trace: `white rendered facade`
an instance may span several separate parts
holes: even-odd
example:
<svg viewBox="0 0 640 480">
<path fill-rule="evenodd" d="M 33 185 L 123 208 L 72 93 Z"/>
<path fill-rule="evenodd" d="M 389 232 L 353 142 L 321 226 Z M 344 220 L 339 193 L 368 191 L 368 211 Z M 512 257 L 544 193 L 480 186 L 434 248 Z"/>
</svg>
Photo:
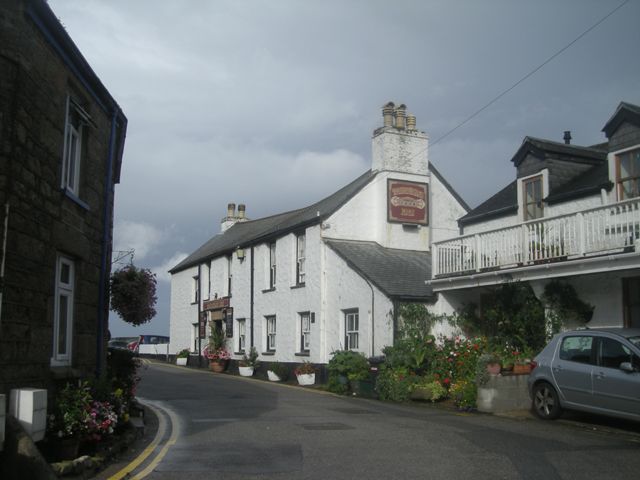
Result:
<svg viewBox="0 0 640 480">
<path fill-rule="evenodd" d="M 383 347 L 393 342 L 394 322 L 393 313 L 397 297 L 386 292 L 328 245 L 327 241 L 338 240 L 373 243 L 386 249 L 406 251 L 406 255 L 427 256 L 433 239 L 444 238 L 443 232 L 457 232 L 457 219 L 466 213 L 466 206 L 428 163 L 428 139 L 424 133 L 388 125 L 374 132 L 372 171 L 366 180 L 329 212 L 317 212 L 320 219 L 270 234 L 265 240 L 239 242 L 241 253 L 228 252 L 213 255 L 185 268 L 179 265 L 172 271 L 171 290 L 171 353 L 187 348 L 197 351 L 208 343 L 205 337 L 198 346 L 198 312 L 206 310 L 208 300 L 228 298 L 229 306 L 233 308 L 233 335 L 227 339 L 227 348 L 239 359 L 242 331 L 246 350 L 254 345 L 263 361 L 328 363 L 333 351 L 349 347 L 368 356 L 380 355 Z M 428 217 L 427 225 L 412 225 L 388 221 L 388 180 L 426 184 Z M 300 235 L 304 235 L 304 283 L 300 285 Z M 274 252 L 271 244 L 275 244 L 275 284 L 271 289 L 273 275 L 271 258 Z M 196 276 L 201 293 L 197 303 L 194 288 Z M 274 321 L 275 316 L 275 348 L 272 348 Z M 241 227 L 253 228 L 251 220 Z M 235 232 L 232 227 L 224 235 Z M 210 321 L 213 312 L 206 312 Z"/>
</svg>

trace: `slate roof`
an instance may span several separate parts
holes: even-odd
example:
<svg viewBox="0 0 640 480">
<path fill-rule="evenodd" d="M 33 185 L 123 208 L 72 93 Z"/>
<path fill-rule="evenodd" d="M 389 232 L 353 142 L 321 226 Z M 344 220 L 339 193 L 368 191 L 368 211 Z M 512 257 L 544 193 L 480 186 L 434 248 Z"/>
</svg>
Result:
<svg viewBox="0 0 640 480">
<path fill-rule="evenodd" d="M 245 247 L 269 240 L 323 221 L 351 198 L 375 177 L 376 173 L 369 170 L 353 181 L 333 194 L 307 207 L 259 219 L 236 223 L 222 234 L 217 234 L 181 262 L 171 269 L 169 273 L 175 273 L 217 256 L 231 253 L 239 246 Z"/>
<path fill-rule="evenodd" d="M 425 284 L 425 280 L 431 278 L 431 254 L 427 252 L 414 251 L 385 248 L 374 242 L 343 240 L 325 239 L 326 243 L 353 269 L 363 276 L 388 296 L 396 299 L 425 301 L 432 300 L 434 296 L 432 289 Z"/>
<path fill-rule="evenodd" d="M 625 121 L 640 127 L 640 106 L 635 105 L 625 102 L 621 102 L 612 116 L 605 125 L 602 130 L 606 135 L 609 138 L 622 123 Z"/>
<path fill-rule="evenodd" d="M 517 166 L 530 154 L 542 159 L 555 158 L 562 160 L 567 165 L 576 164 L 575 176 L 565 183 L 556 185 L 553 181 L 550 186 L 551 191 L 544 201 L 551 204 L 585 196 L 598 192 L 602 188 L 610 189 L 612 185 L 608 178 L 608 169 L 606 161 L 607 153 L 607 143 L 586 147 L 562 143 L 530 137 L 525 137 L 522 145 L 511 161 Z M 516 179 L 497 193 L 459 219 L 458 223 L 462 226 L 480 222 L 488 219 L 516 213 L 518 208 L 517 187 Z M 584 163 L 594 165 L 585 171 Z"/>
</svg>

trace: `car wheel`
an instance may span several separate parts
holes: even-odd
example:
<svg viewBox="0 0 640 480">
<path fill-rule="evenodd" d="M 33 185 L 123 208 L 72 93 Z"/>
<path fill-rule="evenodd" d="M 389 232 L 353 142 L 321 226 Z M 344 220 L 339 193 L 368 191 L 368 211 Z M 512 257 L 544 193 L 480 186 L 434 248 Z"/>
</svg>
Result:
<svg viewBox="0 0 640 480">
<path fill-rule="evenodd" d="M 562 412 L 558 395 L 554 388 L 548 383 L 542 382 L 535 385 L 533 389 L 533 409 L 536 415 L 541 419 L 550 420 L 558 418 Z"/>
</svg>

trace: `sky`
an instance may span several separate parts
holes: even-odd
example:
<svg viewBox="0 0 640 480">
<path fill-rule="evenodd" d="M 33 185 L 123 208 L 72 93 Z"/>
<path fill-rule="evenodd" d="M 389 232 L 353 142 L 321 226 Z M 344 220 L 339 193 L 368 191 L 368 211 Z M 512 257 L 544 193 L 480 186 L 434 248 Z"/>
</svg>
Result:
<svg viewBox="0 0 640 480">
<path fill-rule="evenodd" d="M 49 0 L 50 6 L 129 120 L 120 182 L 115 193 L 114 250 L 135 250 L 134 263 L 157 274 L 157 315 L 150 323 L 134 328 L 110 313 L 111 336 L 169 333 L 170 268 L 218 232 L 228 203 L 246 204 L 248 217 L 254 219 L 306 206 L 336 191 L 371 167 L 371 134 L 382 122 L 381 106 L 389 101 L 404 104 L 430 138 L 429 159 L 472 208 L 516 178 L 511 159 L 527 135 L 561 142 L 564 130 L 571 130 L 574 144 L 592 145 L 606 140 L 601 130 L 621 100 L 640 105 L 640 64 L 638 60 L 640 0 L 431 0 L 427 1 L 329 0 L 182 0 Z M 621 8 L 453 133 L 446 134 L 568 45 L 624 2 Z"/>
</svg>

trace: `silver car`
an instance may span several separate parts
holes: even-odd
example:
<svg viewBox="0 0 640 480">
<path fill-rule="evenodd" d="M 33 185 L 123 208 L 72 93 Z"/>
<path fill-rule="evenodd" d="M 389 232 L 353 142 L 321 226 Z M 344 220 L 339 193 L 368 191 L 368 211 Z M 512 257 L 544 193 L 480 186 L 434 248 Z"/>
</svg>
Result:
<svg viewBox="0 0 640 480">
<path fill-rule="evenodd" d="M 534 368 L 528 380 L 528 386 L 534 412 L 542 419 L 555 419 L 561 414 L 563 409 L 570 409 L 640 421 L 640 329 L 611 328 L 611 329 L 588 329 L 564 332 L 556 335 L 534 360 Z"/>
</svg>

